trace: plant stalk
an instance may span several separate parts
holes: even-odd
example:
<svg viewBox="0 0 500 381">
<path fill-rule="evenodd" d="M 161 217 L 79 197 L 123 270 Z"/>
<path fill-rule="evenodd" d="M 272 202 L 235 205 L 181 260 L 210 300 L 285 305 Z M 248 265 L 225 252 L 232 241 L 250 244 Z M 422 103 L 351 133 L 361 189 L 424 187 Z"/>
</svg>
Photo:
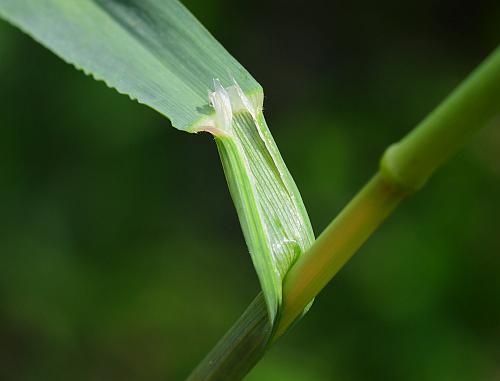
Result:
<svg viewBox="0 0 500 381">
<path fill-rule="evenodd" d="M 420 189 L 436 169 L 448 158 L 466 143 L 476 131 L 488 124 L 500 114 L 500 48 L 497 48 L 450 96 L 412 131 L 399 142 L 392 145 L 385 151 L 380 164 L 380 170 L 329 225 L 308 251 L 301 256 L 288 272 L 283 285 L 283 308 L 275 339 L 282 335 L 301 314 L 304 309 L 388 216 L 404 197 Z"/>
<path fill-rule="evenodd" d="M 394 209 L 406 195 L 405 191 L 387 181 L 382 174 L 377 173 L 341 212 L 317 239 L 313 245 L 297 262 L 288 273 L 284 283 L 284 300 L 281 318 L 276 334 L 275 339 L 282 335 L 286 330 L 300 315 L 299 306 L 303 306 L 302 310 L 321 290 L 360 247 Z"/>
</svg>

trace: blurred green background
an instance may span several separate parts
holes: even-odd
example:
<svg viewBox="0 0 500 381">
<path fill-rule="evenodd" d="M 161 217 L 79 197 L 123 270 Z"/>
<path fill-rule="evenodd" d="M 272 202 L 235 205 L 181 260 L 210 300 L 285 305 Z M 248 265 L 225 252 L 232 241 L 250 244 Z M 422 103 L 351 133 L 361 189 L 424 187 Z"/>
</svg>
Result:
<svg viewBox="0 0 500 381">
<path fill-rule="evenodd" d="M 259 288 L 237 220 L 212 138 L 208 134 L 190 135 L 170 128 L 168 121 L 78 72 L 5 22 L 0 23 L 0 380 L 182 380 L 246 307 Z M 498 44 L 500 35 L 500 1 L 361 2 L 357 1 L 273 1 L 185 0 L 186 4 L 225 46 L 265 86 L 267 122 L 300 189 L 317 235 L 376 169 L 382 151 L 422 119 Z M 489 127 L 436 175 L 424 190 L 407 201 L 324 290 L 305 319 L 267 354 L 247 379 L 255 381 L 390 380 L 500 380 L 500 128 Z"/>
</svg>

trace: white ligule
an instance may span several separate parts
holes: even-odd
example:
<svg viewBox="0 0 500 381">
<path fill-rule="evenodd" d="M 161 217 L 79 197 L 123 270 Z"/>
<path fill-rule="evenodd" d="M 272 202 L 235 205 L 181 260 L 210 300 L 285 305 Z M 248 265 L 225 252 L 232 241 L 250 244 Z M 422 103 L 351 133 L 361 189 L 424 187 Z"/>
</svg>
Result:
<svg viewBox="0 0 500 381">
<path fill-rule="evenodd" d="M 231 101 L 230 96 L 228 92 L 222 85 L 218 79 L 214 79 L 214 91 L 209 94 L 209 99 L 212 106 L 215 110 L 215 126 L 216 130 L 220 130 L 222 132 L 226 135 L 230 135 L 233 113 Z"/>
<path fill-rule="evenodd" d="M 258 114 L 262 109 L 262 97 L 248 97 L 233 78 L 234 85 L 224 88 L 219 79 L 214 79 L 214 91 L 209 93 L 208 97 L 211 106 L 214 108 L 215 112 L 212 117 L 204 121 L 200 126 L 196 128 L 196 131 L 206 131 L 216 136 L 232 136 L 232 121 L 234 113 L 243 112 L 249 112 L 255 121 Z"/>
</svg>

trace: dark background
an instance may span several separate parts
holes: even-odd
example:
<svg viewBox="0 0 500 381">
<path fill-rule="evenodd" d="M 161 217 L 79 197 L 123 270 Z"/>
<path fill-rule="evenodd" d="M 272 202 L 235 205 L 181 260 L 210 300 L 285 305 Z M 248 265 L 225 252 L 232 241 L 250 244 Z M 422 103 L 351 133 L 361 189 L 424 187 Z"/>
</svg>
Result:
<svg viewBox="0 0 500 381">
<path fill-rule="evenodd" d="M 259 288 L 235 214 L 212 138 L 208 134 L 190 135 L 169 127 L 169 121 L 81 74 L 4 22 L 0 22 L 0 380 L 181 380 L 247 306 Z M 382 151 L 420 121 L 498 44 L 500 35 L 500 1 L 422 1 L 414 2 L 185 0 L 187 6 L 266 89 L 266 117 L 283 156 L 300 189 L 317 235 L 376 169 Z M 287 337 L 277 344 L 247 379 L 256 381 L 389 380 L 500 380 L 500 129 L 491 127 L 484 130 L 430 181 L 427 187 L 402 205 L 317 299 L 309 314 Z"/>
</svg>

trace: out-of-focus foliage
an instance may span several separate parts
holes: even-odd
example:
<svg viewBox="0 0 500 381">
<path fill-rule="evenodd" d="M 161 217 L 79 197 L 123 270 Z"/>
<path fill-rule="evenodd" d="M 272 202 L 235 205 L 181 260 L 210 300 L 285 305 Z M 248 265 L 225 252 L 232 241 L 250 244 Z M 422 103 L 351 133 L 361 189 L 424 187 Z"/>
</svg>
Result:
<svg viewBox="0 0 500 381">
<path fill-rule="evenodd" d="M 258 292 L 258 284 L 241 234 L 212 139 L 207 135 L 190 136 L 169 128 L 162 117 L 78 73 L 12 27 L 0 23 L 0 357 L 0 380 L 178 380 L 187 374 Z M 241 2 L 189 0 L 185 3 L 266 89 L 266 116 L 282 153 L 300 189 L 317 234 L 372 173 L 385 146 L 402 136 L 439 102 L 498 43 L 499 2 L 466 3 L 421 1 L 396 7 L 390 2 L 375 3 L 310 1 L 306 7 L 288 2 Z M 317 299 L 309 315 L 250 373 L 249 380 L 297 381 L 348 380 L 493 380 L 499 377 L 500 339 L 500 240 L 498 222 L 500 211 L 500 131 L 494 127 L 487 129 L 430 181 L 427 187 L 401 207 Z M 174 161 L 179 155 L 191 160 Z"/>
</svg>

